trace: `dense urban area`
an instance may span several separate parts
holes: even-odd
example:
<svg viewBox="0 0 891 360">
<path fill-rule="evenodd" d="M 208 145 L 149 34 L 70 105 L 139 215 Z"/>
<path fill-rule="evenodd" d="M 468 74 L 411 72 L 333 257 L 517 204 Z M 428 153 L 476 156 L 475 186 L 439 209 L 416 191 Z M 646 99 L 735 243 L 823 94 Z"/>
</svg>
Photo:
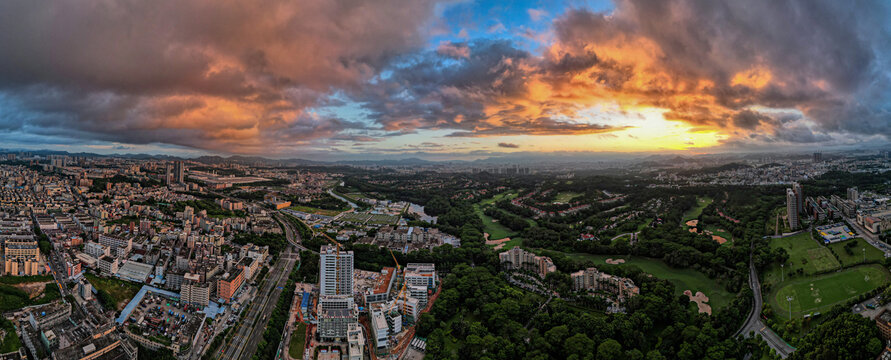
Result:
<svg viewBox="0 0 891 360">
<path fill-rule="evenodd" d="M 582 164 L 499 164 L 483 162 L 374 161 L 330 163 L 241 157 L 178 158 L 11 151 L 0 157 L 0 359 L 315 359 L 332 360 L 395 359 L 891 359 L 891 244 L 890 152 L 678 157 L 660 157 Z"/>
</svg>

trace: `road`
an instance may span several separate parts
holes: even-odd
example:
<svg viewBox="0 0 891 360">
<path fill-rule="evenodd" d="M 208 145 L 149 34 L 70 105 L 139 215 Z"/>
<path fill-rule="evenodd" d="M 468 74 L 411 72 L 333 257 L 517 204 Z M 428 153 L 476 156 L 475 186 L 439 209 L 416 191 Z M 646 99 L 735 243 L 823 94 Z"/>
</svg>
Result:
<svg viewBox="0 0 891 360">
<path fill-rule="evenodd" d="M 291 247 L 287 247 L 268 274 L 266 279 L 256 297 L 249 304 L 245 304 L 249 307 L 241 325 L 235 329 L 235 334 L 222 350 L 220 359 L 228 360 L 241 359 L 250 359 L 253 355 L 269 321 L 269 316 L 273 311 L 296 261 L 298 257 Z"/>
<path fill-rule="evenodd" d="M 795 350 L 762 322 L 760 318 L 763 304 L 760 282 L 758 279 L 758 274 L 750 257 L 750 265 L 749 286 L 753 291 L 754 301 L 754 305 L 745 323 L 736 335 L 742 335 L 747 338 L 759 333 L 767 343 L 781 358 L 785 358 Z"/>
<path fill-rule="evenodd" d="M 279 212 L 273 213 L 273 215 L 278 221 L 284 225 L 286 238 L 291 245 L 300 250 L 312 251 L 317 253 L 319 251 L 310 249 L 302 245 L 298 233 L 289 219 L 290 215 L 285 215 Z M 301 221 L 298 219 L 294 219 L 294 221 Z"/>
</svg>

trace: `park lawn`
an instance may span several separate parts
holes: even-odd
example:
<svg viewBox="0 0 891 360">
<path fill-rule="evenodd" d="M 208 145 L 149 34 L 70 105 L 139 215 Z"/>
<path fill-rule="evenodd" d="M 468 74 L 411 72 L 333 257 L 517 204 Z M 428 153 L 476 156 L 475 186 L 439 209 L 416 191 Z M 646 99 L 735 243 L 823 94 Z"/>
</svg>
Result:
<svg viewBox="0 0 891 360">
<path fill-rule="evenodd" d="M 690 220 L 697 219 L 700 215 L 706 206 L 707 206 L 713 202 L 713 199 L 706 197 L 697 197 L 697 205 L 685 212 L 683 218 L 682 222 L 686 222 Z"/>
<path fill-rule="evenodd" d="M 114 278 L 101 278 L 87 272 L 86 276 L 91 285 L 98 290 L 105 290 L 114 300 L 118 310 L 123 309 L 127 302 L 133 298 L 140 289 L 141 285 Z"/>
<path fill-rule="evenodd" d="M 833 249 L 838 259 L 842 266 L 850 266 L 864 262 L 864 253 L 865 255 L 865 261 L 880 261 L 884 259 L 884 253 L 880 250 L 869 244 L 863 238 L 856 238 L 851 240 L 830 244 L 829 248 Z M 854 242 L 858 244 L 851 249 L 854 254 L 848 254 L 844 247 L 850 242 Z"/>
<path fill-rule="evenodd" d="M 570 253 L 566 255 L 574 259 L 591 260 L 599 267 L 606 265 L 605 259 L 626 259 L 625 263 L 617 266 L 626 266 L 631 265 L 636 266 L 643 271 L 661 279 L 667 280 L 675 285 L 675 291 L 676 295 L 683 295 L 684 290 L 691 290 L 694 294 L 698 291 L 703 292 L 709 299 L 708 303 L 716 311 L 729 305 L 734 296 L 714 280 L 709 278 L 704 274 L 692 269 L 680 269 L 672 268 L 659 259 L 613 255 L 597 255 L 582 253 Z"/>
<path fill-rule="evenodd" d="M 307 206 L 297 205 L 295 206 L 291 206 L 290 209 L 297 211 L 308 213 L 325 216 L 335 216 L 341 213 L 343 211 L 322 209 Z"/>
<path fill-rule="evenodd" d="M 769 240 L 772 248 L 784 248 L 789 255 L 789 259 L 785 264 L 785 268 L 781 269 L 779 264 L 774 264 L 765 274 L 764 283 L 775 284 L 780 282 L 782 277 L 781 271 L 785 271 L 785 274 L 790 274 L 800 269 L 807 275 L 840 268 L 841 265 L 834 255 L 825 247 L 812 240 L 810 233 L 804 232 L 795 235 Z"/>
<path fill-rule="evenodd" d="M 799 317 L 814 312 L 825 312 L 833 306 L 844 302 L 891 282 L 891 275 L 883 266 L 872 264 L 847 269 L 843 271 L 808 277 L 791 279 L 775 287 L 768 299 L 778 316 L 787 316 L 789 312 L 789 306 L 791 303 L 792 316 Z M 791 302 L 786 299 L 791 296 Z"/>
<path fill-rule="evenodd" d="M 581 195 L 580 193 L 572 192 L 560 192 L 555 195 L 553 202 L 558 203 L 569 203 L 569 201 L 576 197 Z"/>
<path fill-rule="evenodd" d="M 304 322 L 300 321 L 296 330 L 292 334 L 288 350 L 289 355 L 291 358 L 299 360 L 303 358 L 304 351 L 305 347 L 306 333 L 306 325 Z"/>
</svg>

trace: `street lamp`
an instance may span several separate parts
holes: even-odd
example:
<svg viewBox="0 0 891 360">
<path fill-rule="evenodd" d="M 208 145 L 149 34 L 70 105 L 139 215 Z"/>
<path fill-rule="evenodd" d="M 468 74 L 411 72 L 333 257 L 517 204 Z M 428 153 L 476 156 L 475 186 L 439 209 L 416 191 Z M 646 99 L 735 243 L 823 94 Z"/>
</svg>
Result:
<svg viewBox="0 0 891 360">
<path fill-rule="evenodd" d="M 781 282 L 785 281 L 784 280 L 784 264 L 785 263 L 781 264 Z"/>
<path fill-rule="evenodd" d="M 792 315 L 791 304 L 791 300 L 794 298 L 791 296 L 787 296 L 787 301 L 789 308 L 789 320 L 791 320 Z"/>
<path fill-rule="evenodd" d="M 865 248 L 862 248 L 863 256 L 863 262 L 865 262 Z"/>
</svg>

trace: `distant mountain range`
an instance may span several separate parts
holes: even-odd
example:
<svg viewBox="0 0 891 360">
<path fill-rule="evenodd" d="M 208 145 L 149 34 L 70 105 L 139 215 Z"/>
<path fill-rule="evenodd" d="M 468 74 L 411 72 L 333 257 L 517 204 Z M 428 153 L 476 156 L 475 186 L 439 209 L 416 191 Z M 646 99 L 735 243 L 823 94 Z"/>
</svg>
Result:
<svg viewBox="0 0 891 360">
<path fill-rule="evenodd" d="M 380 159 L 320 161 L 297 158 L 283 159 L 272 159 L 259 156 L 250 156 L 236 155 L 230 156 L 208 155 L 192 158 L 158 154 L 101 154 L 80 152 L 76 153 L 49 150 L 0 149 L 0 153 L 18 152 L 26 152 L 40 156 L 57 155 L 148 160 L 182 160 L 213 164 L 235 163 L 280 166 L 334 166 L 338 165 L 359 166 L 403 166 L 407 167 L 424 166 L 442 166 L 451 165 L 483 167 L 505 165 L 532 166 L 543 164 L 622 164 L 649 167 L 661 167 L 686 163 L 693 164 L 710 164 L 714 167 L 716 162 L 729 162 L 767 159 L 801 159 L 810 157 L 812 153 L 795 153 L 779 155 L 768 153 L 722 153 L 687 155 L 651 153 L 585 152 L 552 152 L 548 153 L 526 152 L 502 153 L 475 160 L 428 160 L 417 157 L 435 154 L 416 153 L 415 157 Z"/>
</svg>

